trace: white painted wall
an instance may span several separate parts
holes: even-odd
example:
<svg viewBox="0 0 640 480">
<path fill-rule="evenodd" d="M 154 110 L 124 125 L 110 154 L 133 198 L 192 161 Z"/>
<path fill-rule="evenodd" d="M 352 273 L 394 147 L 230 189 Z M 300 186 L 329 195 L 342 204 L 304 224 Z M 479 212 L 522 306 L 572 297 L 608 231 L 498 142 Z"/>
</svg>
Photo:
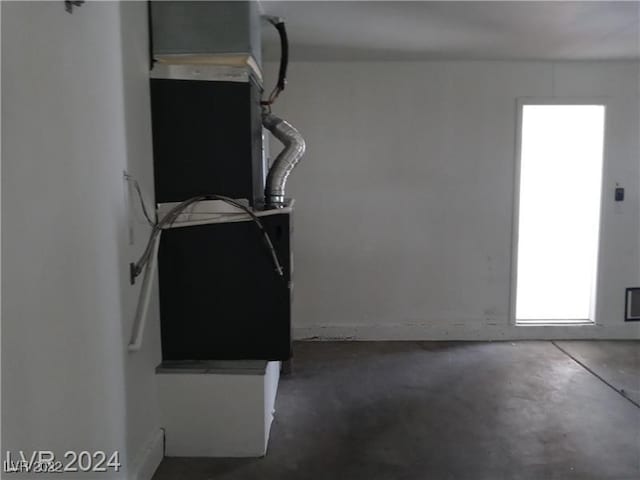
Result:
<svg viewBox="0 0 640 480">
<path fill-rule="evenodd" d="M 296 337 L 379 339 L 479 339 L 575 337 L 614 338 L 640 337 L 640 325 L 623 323 L 624 287 L 640 285 L 639 218 L 639 63 L 630 62 L 579 63 L 511 62 L 341 62 L 292 63 L 287 87 L 273 110 L 291 121 L 305 136 L 308 154 L 290 177 L 288 193 L 296 198 L 294 328 Z M 607 97 L 608 108 L 597 325 L 584 327 L 513 327 L 509 317 L 517 97 L 552 96 Z M 619 214 L 614 209 L 613 190 L 616 180 L 626 186 L 626 200 Z M 276 65 L 268 64 L 267 89 L 273 82 Z"/>
<path fill-rule="evenodd" d="M 136 1 L 132 2 L 121 2 L 121 44 L 124 90 L 125 133 L 127 153 L 120 168 L 125 169 L 138 180 L 149 207 L 154 205 L 153 165 L 151 131 L 151 115 L 149 81 L 149 56 L 147 2 Z M 128 457 L 133 474 L 137 473 L 140 480 L 144 479 L 149 468 L 155 469 L 162 453 L 162 437 L 159 433 L 160 416 L 156 385 L 155 368 L 161 361 L 159 309 L 158 293 L 156 281 L 150 303 L 142 349 L 138 352 L 126 354 L 127 432 Z M 129 228 L 121 228 L 119 242 L 122 247 L 119 258 L 121 294 L 123 300 L 122 317 L 124 328 L 124 341 L 128 343 L 133 325 L 133 319 L 141 283 L 141 276 L 135 287 L 130 286 L 128 264 L 138 259 L 147 240 L 150 229 L 145 222 L 135 192 L 130 189 L 124 212 Z"/>
<path fill-rule="evenodd" d="M 88 2 L 69 15 L 61 2 L 2 2 L 2 367 L 2 441 L 4 450 L 52 449 L 60 458 L 66 450 L 119 450 L 125 469 L 119 473 L 95 474 L 94 478 L 135 478 L 138 468 L 149 468 L 144 459 L 145 450 L 158 445 L 159 417 L 153 371 L 160 359 L 157 296 L 152 303 L 143 351 L 133 355 L 126 352 L 138 288 L 128 285 L 128 263 L 136 259 L 146 238 L 147 228 L 129 201 L 123 175 L 125 169 L 140 179 L 144 192 L 152 192 L 152 171 L 148 74 L 146 2 Z M 130 226 L 136 243 L 130 245 Z M 87 474 L 64 478 L 90 478 Z"/>
</svg>

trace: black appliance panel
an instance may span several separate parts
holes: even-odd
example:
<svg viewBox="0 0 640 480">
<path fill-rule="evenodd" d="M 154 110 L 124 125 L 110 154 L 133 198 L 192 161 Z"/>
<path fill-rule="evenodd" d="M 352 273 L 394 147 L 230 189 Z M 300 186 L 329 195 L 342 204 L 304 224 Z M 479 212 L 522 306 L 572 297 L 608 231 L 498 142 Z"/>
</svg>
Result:
<svg viewBox="0 0 640 480">
<path fill-rule="evenodd" d="M 159 252 L 159 264 L 162 352 L 164 361 L 191 360 L 216 360 L 247 359 L 288 360 L 291 355 L 291 292 L 290 213 L 260 217 L 271 238 L 285 273 L 284 278 L 275 273 L 274 265 L 257 226 L 252 221 L 176 228 L 163 232 Z"/>
<path fill-rule="evenodd" d="M 264 169 L 262 153 L 261 99 L 261 89 L 253 79 L 249 82 L 237 82 L 159 79 L 151 79 L 151 97 L 156 201 L 160 203 L 181 201 L 200 194 L 214 193 L 235 198 L 247 198 L 251 205 L 261 204 L 264 194 Z"/>
</svg>

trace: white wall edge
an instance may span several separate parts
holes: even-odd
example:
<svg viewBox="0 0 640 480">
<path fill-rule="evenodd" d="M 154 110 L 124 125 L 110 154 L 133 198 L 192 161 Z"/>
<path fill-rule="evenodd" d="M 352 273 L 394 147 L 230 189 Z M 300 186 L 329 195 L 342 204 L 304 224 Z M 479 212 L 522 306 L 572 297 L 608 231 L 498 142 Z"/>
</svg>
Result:
<svg viewBox="0 0 640 480">
<path fill-rule="evenodd" d="M 640 339 L 640 323 L 632 323 L 615 326 L 589 325 L 554 326 L 514 326 L 508 325 L 490 326 L 481 323 L 477 326 L 468 324 L 452 325 L 435 324 L 427 325 L 417 325 L 403 324 L 389 325 L 309 326 L 292 328 L 294 340 L 321 341 L 386 341 L 427 341 L 431 340 L 462 341 L 521 340 L 561 340 L 582 339 L 621 340 Z"/>
<path fill-rule="evenodd" d="M 266 455 L 268 448 L 270 432 L 275 414 L 275 405 L 280 377 L 281 361 L 272 361 L 267 364 L 265 375 L 264 389 L 265 388 L 264 398 L 265 412 L 265 428 L 264 432 L 265 440 L 265 450 L 264 454 Z"/>
<path fill-rule="evenodd" d="M 161 462 L 164 456 L 164 434 L 162 429 L 157 429 L 139 452 L 130 470 L 129 480 L 151 480 L 154 474 Z"/>
</svg>

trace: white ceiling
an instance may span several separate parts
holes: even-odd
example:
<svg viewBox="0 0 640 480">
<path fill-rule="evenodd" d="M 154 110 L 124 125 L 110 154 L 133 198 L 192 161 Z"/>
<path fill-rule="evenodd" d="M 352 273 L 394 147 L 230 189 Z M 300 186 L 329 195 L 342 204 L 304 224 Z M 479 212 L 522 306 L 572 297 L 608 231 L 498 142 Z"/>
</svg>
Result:
<svg viewBox="0 0 640 480">
<path fill-rule="evenodd" d="M 285 17 L 292 60 L 395 60 L 446 59 L 520 59 L 525 60 L 548 59 L 640 59 L 640 2 L 495 2 L 473 1 L 469 2 L 385 1 L 262 1 L 264 13 Z M 262 30 L 266 59 L 279 59 L 279 45 L 276 31 L 266 27 Z"/>
</svg>

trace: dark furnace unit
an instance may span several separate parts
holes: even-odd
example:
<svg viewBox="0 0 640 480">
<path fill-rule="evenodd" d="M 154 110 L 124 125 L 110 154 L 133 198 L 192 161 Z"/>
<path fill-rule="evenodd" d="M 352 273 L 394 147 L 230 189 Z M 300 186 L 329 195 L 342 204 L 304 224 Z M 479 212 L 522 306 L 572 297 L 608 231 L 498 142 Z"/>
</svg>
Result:
<svg viewBox="0 0 640 480">
<path fill-rule="evenodd" d="M 154 63 L 151 73 L 151 92 L 155 185 L 159 221 L 165 220 L 160 238 L 158 257 L 162 348 L 163 362 L 242 359 L 287 360 L 291 355 L 291 242 L 293 202 L 283 196 L 287 176 L 304 152 L 304 141 L 292 126 L 270 113 L 270 105 L 284 87 L 288 46 L 283 22 L 276 18 L 261 19 L 255 2 L 205 2 L 159 1 L 151 3 L 152 46 Z M 274 24 L 281 34 L 282 58 L 278 85 L 269 98 L 263 101 L 260 34 L 261 22 Z M 284 143 L 285 147 L 269 169 L 265 153 L 263 127 Z"/>
</svg>

